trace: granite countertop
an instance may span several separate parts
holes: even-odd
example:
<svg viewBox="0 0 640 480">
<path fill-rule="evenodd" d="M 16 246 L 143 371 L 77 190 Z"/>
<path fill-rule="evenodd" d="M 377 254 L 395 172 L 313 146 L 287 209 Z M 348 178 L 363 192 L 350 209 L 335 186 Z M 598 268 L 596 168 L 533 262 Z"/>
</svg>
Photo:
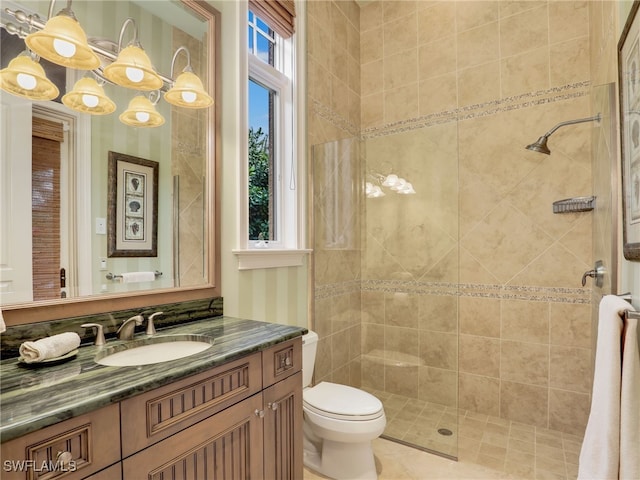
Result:
<svg viewBox="0 0 640 480">
<path fill-rule="evenodd" d="M 198 334 L 215 338 L 214 344 L 205 351 L 180 359 L 151 365 L 122 367 L 103 366 L 94 362 L 94 358 L 98 352 L 106 347 L 126 342 L 111 339 L 105 347 L 81 346 L 77 356 L 63 363 L 46 366 L 32 366 L 22 363 L 16 358 L 0 361 L 0 441 L 5 442 L 25 434 L 159 387 L 301 335 L 307 332 L 305 328 L 227 317 L 215 317 L 209 319 L 158 330 L 156 336 L 178 334 Z M 134 338 L 146 338 L 143 334 Z"/>
</svg>

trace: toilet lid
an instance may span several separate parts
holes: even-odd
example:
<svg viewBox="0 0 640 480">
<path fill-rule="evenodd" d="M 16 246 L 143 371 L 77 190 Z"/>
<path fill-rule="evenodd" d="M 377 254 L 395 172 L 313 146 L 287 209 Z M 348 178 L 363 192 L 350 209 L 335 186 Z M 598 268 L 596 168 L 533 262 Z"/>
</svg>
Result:
<svg viewBox="0 0 640 480">
<path fill-rule="evenodd" d="M 382 403 L 374 396 L 362 390 L 348 386 L 326 382 L 322 382 L 311 388 L 305 389 L 303 393 L 303 403 L 305 407 L 321 415 L 346 420 L 371 420 L 379 417 L 384 413 Z"/>
</svg>

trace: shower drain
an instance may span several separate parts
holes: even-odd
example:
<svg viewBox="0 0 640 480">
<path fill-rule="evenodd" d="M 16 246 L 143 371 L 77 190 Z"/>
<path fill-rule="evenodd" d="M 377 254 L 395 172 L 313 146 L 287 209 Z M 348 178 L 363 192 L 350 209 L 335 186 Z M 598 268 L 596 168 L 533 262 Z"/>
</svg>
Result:
<svg viewBox="0 0 640 480">
<path fill-rule="evenodd" d="M 444 436 L 450 436 L 454 433 L 452 431 L 446 428 L 441 428 L 437 430 L 439 434 L 443 435 Z"/>
</svg>

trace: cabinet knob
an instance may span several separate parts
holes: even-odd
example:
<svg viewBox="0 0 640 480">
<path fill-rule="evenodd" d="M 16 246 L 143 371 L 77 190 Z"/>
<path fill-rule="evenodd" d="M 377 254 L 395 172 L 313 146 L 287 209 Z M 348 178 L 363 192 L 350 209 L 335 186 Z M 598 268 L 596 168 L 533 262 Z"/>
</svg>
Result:
<svg viewBox="0 0 640 480">
<path fill-rule="evenodd" d="M 56 458 L 56 463 L 57 463 L 62 466 L 66 466 L 70 464 L 73 460 L 73 455 L 72 453 L 68 451 L 63 451 L 65 452 L 58 452 Z"/>
<path fill-rule="evenodd" d="M 255 412 L 254 412 L 257 417 L 262 418 L 263 418 L 265 414 L 264 410 L 260 410 L 256 409 Z"/>
<path fill-rule="evenodd" d="M 269 408 L 274 411 L 276 411 L 278 408 L 278 403 L 276 402 L 272 402 L 274 403 L 268 403 L 268 408 Z"/>
</svg>

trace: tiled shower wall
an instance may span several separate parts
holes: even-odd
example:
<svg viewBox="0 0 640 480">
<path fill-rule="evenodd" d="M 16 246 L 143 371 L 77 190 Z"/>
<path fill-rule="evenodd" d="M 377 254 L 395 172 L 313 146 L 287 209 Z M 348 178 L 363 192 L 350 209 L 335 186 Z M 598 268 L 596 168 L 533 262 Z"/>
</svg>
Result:
<svg viewBox="0 0 640 480">
<path fill-rule="evenodd" d="M 363 175 L 390 167 L 402 175 L 419 174 L 421 186 L 411 200 L 422 208 L 404 208 L 396 197 L 384 207 L 365 201 L 366 221 L 352 224 L 355 232 L 364 229 L 352 248 L 330 249 L 320 246 L 316 235 L 314 328 L 321 332 L 320 357 L 316 378 L 384 388 L 396 394 L 415 388 L 419 398 L 447 404 L 458 396 L 460 408 L 581 435 L 589 409 L 592 356 L 589 287 L 580 287 L 581 274 L 592 268 L 592 213 L 553 215 L 552 201 L 591 193 L 590 123 L 561 128 L 550 138 L 551 157 L 523 149 L 560 121 L 590 116 L 589 2 L 480 2 L 372 1 L 357 5 L 352 2 L 308 2 L 309 64 L 309 133 L 311 146 L 362 135 Z M 410 345 L 402 361 L 414 367 L 406 377 L 382 374 L 378 363 L 368 370 L 367 360 L 377 348 Z M 323 176 L 315 172 L 314 195 L 323 190 Z M 454 194 L 448 202 L 433 189 Z M 314 212 L 317 232 L 323 212 Z M 358 157 L 342 155 L 357 166 Z M 438 167 L 439 175 L 430 174 L 431 167 Z"/>
</svg>

